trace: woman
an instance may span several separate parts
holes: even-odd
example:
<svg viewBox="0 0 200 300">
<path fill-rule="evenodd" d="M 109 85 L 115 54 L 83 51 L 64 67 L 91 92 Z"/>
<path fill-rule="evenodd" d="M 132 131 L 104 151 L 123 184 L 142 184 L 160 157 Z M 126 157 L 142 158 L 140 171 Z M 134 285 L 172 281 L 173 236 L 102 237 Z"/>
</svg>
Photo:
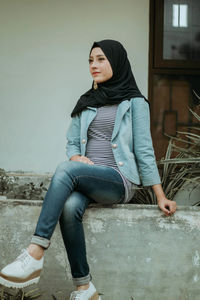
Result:
<svg viewBox="0 0 200 300">
<path fill-rule="evenodd" d="M 133 197 L 135 186 L 141 183 L 145 186 L 152 186 L 157 198 L 159 208 L 168 216 L 172 215 L 176 209 L 176 202 L 166 199 L 161 186 L 153 149 L 150 131 L 149 110 L 149 104 L 139 91 L 132 73 L 125 48 L 118 42 L 113 40 L 105 40 L 94 43 L 91 49 L 89 59 L 89 69 L 94 81 L 91 89 L 80 97 L 72 113 L 72 121 L 67 134 L 67 155 L 69 159 L 58 166 L 52 180 L 44 201 L 42 209 L 34 235 L 28 248 L 15 261 L 4 268 L 0 274 L 0 283 L 12 287 L 21 287 L 38 282 L 44 259 L 44 250 L 49 247 L 51 237 L 58 221 L 60 221 L 61 230 L 67 253 L 76 290 L 71 295 L 70 299 L 86 300 L 91 299 L 101 299 L 92 283 L 86 256 L 85 240 L 82 223 L 82 217 L 89 203 L 93 201 L 105 204 L 126 203 Z"/>
</svg>

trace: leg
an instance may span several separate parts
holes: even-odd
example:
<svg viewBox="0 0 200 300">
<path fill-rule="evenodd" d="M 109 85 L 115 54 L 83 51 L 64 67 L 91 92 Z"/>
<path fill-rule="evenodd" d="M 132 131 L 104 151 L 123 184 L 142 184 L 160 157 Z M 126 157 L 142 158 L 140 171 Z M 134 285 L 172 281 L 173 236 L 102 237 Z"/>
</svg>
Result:
<svg viewBox="0 0 200 300">
<path fill-rule="evenodd" d="M 108 167 L 92 165 L 82 163 L 73 161 L 67 162 L 67 161 L 60 164 L 57 168 L 52 180 L 48 191 L 46 195 L 36 229 L 32 242 L 47 248 L 51 237 L 63 210 L 65 202 L 73 191 L 78 191 L 90 198 L 98 202 L 105 204 L 119 203 L 123 200 L 125 191 L 123 181 L 119 173 L 115 169 Z"/>
<path fill-rule="evenodd" d="M 73 191 L 79 191 L 89 198 L 101 203 L 119 203 L 123 200 L 125 191 L 122 178 L 118 172 L 112 168 L 102 166 L 90 165 L 78 162 L 68 162 L 66 161 L 58 166 L 54 175 L 45 198 L 32 243 L 36 245 L 36 253 L 39 246 L 46 248 L 49 246 L 50 240 L 56 225 L 60 218 L 66 201 Z M 39 280 L 39 276 L 43 263 L 43 256 L 40 260 L 34 259 L 35 253 L 31 256 L 27 250 L 26 253 L 19 257 L 18 260 L 5 267 L 0 274 L 0 283 L 1 283 L 10 287 L 23 287 Z M 87 292 L 94 291 L 92 282 Z M 28 264 L 24 265 L 24 264 L 28 260 Z M 13 280 L 14 277 L 15 283 Z"/>
<path fill-rule="evenodd" d="M 66 202 L 61 216 L 59 222 L 60 220 L 60 226 L 63 239 L 67 253 L 71 269 L 73 279 L 75 285 L 83 285 L 89 283 L 91 278 L 89 274 L 89 268 L 86 257 L 86 251 L 84 231 L 82 222 L 82 218 L 86 208 L 90 202 L 89 198 L 79 192 L 73 192 L 69 197 Z"/>
<path fill-rule="evenodd" d="M 76 287 L 77 291 L 72 292 L 70 299 L 76 299 L 77 296 L 79 300 L 83 298 L 76 294 L 80 292 L 84 299 L 101 299 L 98 295 L 96 289 L 91 281 L 91 276 L 89 273 L 89 266 L 87 262 L 86 253 L 86 247 L 85 243 L 84 230 L 82 222 L 83 215 L 88 205 L 91 201 L 88 197 L 79 192 L 74 191 L 68 198 L 64 206 L 64 208 L 59 221 L 62 235 L 65 246 L 67 252 L 74 284 Z"/>
</svg>

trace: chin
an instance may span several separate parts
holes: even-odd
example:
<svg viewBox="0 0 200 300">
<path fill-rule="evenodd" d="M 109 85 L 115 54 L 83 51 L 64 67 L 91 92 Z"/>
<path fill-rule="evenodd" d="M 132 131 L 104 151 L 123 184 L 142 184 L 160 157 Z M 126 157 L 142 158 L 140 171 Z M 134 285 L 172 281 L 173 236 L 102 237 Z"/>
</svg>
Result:
<svg viewBox="0 0 200 300">
<path fill-rule="evenodd" d="M 97 84 L 100 83 L 102 83 L 106 81 L 107 80 L 99 79 L 100 80 L 96 79 L 97 80 L 93 79 L 95 80 Z"/>
<path fill-rule="evenodd" d="M 97 83 L 101 83 L 102 81 L 102 80 L 94 77 L 93 80 Z"/>
</svg>

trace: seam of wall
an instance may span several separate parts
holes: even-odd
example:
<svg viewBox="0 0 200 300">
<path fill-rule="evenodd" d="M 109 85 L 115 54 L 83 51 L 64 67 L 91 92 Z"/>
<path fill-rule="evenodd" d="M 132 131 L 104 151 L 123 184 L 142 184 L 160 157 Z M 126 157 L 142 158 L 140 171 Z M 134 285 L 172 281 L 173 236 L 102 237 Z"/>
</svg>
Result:
<svg viewBox="0 0 200 300">
<path fill-rule="evenodd" d="M 117 209 L 138 210 L 146 210 L 144 209 L 153 210 L 158 210 L 159 213 L 158 206 L 156 205 L 151 205 L 135 204 L 129 203 L 131 204 L 115 204 L 111 205 L 95 204 L 90 204 L 88 208 L 100 208 L 107 209 L 105 208 L 112 209 L 110 208 Z M 7 205 L 17 205 L 36 206 L 41 206 L 43 202 L 44 201 L 39 200 L 35 200 L 13 199 L 7 199 L 3 198 L 2 200 L 0 197 L 0 206 Z M 194 206 L 178 206 L 177 211 L 200 211 L 200 207 Z"/>
</svg>

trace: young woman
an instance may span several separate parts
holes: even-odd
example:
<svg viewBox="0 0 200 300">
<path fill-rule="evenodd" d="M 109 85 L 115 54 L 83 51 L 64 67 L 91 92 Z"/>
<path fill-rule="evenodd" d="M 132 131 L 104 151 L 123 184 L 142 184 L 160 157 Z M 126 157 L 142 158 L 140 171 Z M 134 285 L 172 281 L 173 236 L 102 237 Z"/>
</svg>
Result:
<svg viewBox="0 0 200 300">
<path fill-rule="evenodd" d="M 72 121 L 67 134 L 67 155 L 69 160 L 62 163 L 57 167 L 44 201 L 36 229 L 29 246 L 14 262 L 3 268 L 0 274 L 0 283 L 7 286 L 20 288 L 38 282 L 44 259 L 44 250 L 49 247 L 51 237 L 58 221 L 60 221 L 61 230 L 67 253 L 76 290 L 72 293 L 70 299 L 89 300 L 100 299 L 92 282 L 86 255 L 85 241 L 82 220 L 83 215 L 89 203 L 93 201 L 104 204 L 127 203 L 133 196 L 136 185 L 152 186 L 157 198 L 159 208 L 168 216 L 173 214 L 176 209 L 176 202 L 166 199 L 161 186 L 153 149 L 150 131 L 149 104 L 140 92 L 136 84 L 125 49 L 119 42 L 112 40 L 104 40 L 93 44 L 89 57 L 89 67 L 93 80 L 92 88 L 80 97 L 72 113 Z"/>
</svg>

